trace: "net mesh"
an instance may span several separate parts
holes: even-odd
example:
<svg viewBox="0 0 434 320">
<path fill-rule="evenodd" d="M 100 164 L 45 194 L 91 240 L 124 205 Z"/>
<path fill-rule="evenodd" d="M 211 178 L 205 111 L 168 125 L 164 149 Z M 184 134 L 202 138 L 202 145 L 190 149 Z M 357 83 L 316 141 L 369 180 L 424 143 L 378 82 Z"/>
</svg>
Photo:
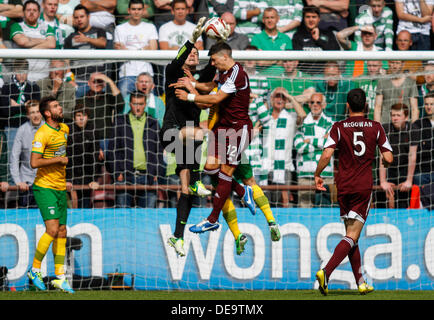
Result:
<svg viewBox="0 0 434 320">
<path fill-rule="evenodd" d="M 147 61 L 151 67 L 147 73 L 129 80 L 118 76 L 123 64 L 131 61 L 80 61 L 72 59 L 47 62 L 45 69 L 22 71 L 20 61 L 3 60 L 1 99 L 2 114 L 0 176 L 4 188 L 0 194 L 5 215 L 0 221 L 0 263 L 9 266 L 9 282 L 21 289 L 28 288 L 25 272 L 30 264 L 37 241 L 45 230 L 30 190 L 20 185 L 23 181 L 31 186 L 35 171 L 28 166 L 32 136 L 39 123 L 24 129 L 24 124 L 35 119 L 31 114 L 26 115 L 24 106 L 53 93 L 64 108 L 65 122 L 70 127 L 67 178 L 73 186 L 68 195 L 68 227 L 67 272 L 75 288 L 193 289 L 312 289 L 314 270 L 330 257 L 332 245 L 344 231 L 336 218 L 339 212 L 333 176 L 338 164 L 335 158 L 329 171 L 327 192 L 315 192 L 312 188 L 313 171 L 332 123 L 346 118 L 346 95 L 351 88 L 362 88 L 367 94 L 367 117 L 374 120 L 376 108 L 391 141 L 396 159 L 394 165 L 385 171 L 385 181 L 380 180 L 379 158 L 373 165 L 374 185 L 372 207 L 374 213 L 366 232 L 366 277 L 381 283 L 383 289 L 433 289 L 427 275 L 432 275 L 433 248 L 432 217 L 430 212 L 409 209 L 432 208 L 430 197 L 420 179 L 417 186 L 401 192 L 398 186 L 406 181 L 410 146 L 416 139 L 423 149 L 433 141 L 423 128 L 410 127 L 415 120 L 427 116 L 425 96 L 433 89 L 434 69 L 427 61 L 401 61 L 398 67 L 386 61 L 341 61 L 319 62 L 287 61 L 262 61 L 258 60 L 241 61 L 249 75 L 252 94 L 250 116 L 260 130 L 245 154 L 252 166 L 255 179 L 265 192 L 277 221 L 281 225 L 282 241 L 275 243 L 269 240 L 269 231 L 263 215 L 251 216 L 238 198 L 234 196 L 240 228 L 251 239 L 248 254 L 241 257 L 234 255 L 235 242 L 226 225 L 216 232 L 199 237 L 187 231 L 184 238 L 187 258 L 180 259 L 165 242 L 173 232 L 180 181 L 175 172 L 176 163 L 173 155 L 164 153 L 157 147 L 147 153 L 165 170 L 150 179 L 145 169 L 134 170 L 135 182 L 125 184 L 116 173 L 116 161 L 133 156 L 136 146 L 131 135 L 119 145 L 114 142 L 122 118 L 128 119 L 130 90 L 139 89 L 147 95 L 147 114 L 155 118 L 161 128 L 165 109 L 164 82 L 165 65 L 170 61 Z M 195 198 L 190 222 L 194 223 L 207 216 L 212 205 L 209 198 Z M 395 127 L 390 112 L 392 105 L 405 104 L 408 109 L 408 124 L 399 128 Z M 322 97 L 324 121 L 320 123 L 310 121 L 311 103 L 315 97 Z M 337 285 L 355 287 L 348 264 L 335 274 Z M 416 173 L 433 174 L 432 159 L 426 155 L 417 158 Z M 48 253 L 43 263 L 43 276 L 52 277 L 53 259 Z M 44 77 L 24 84 L 25 75 L 29 78 L 42 70 Z M 201 117 L 203 127 L 207 125 L 208 113 L 203 111 Z M 402 260 L 411 262 L 414 256 L 415 262 L 407 265 L 403 275 Z M 202 181 L 209 186 L 210 179 L 202 173 Z M 85 113 L 88 119 L 84 129 L 81 117 Z M 388 187 L 394 190 L 393 197 L 385 192 Z M 398 252 L 388 246 L 399 246 Z M 157 131 L 149 133 L 158 138 Z M 206 142 L 202 151 L 206 155 Z"/>
</svg>

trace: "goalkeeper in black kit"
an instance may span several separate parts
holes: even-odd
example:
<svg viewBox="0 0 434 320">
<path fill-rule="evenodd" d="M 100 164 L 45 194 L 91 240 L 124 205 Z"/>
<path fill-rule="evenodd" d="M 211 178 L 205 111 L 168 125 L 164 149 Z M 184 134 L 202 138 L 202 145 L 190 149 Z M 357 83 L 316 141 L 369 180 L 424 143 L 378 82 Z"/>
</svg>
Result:
<svg viewBox="0 0 434 320">
<path fill-rule="evenodd" d="M 197 39 L 201 36 L 206 18 L 202 17 L 198 22 L 191 38 L 180 48 L 176 57 L 165 69 L 165 80 L 166 108 L 162 128 L 160 132 L 160 139 L 166 152 L 175 154 L 176 160 L 176 173 L 181 179 L 181 194 L 177 204 L 177 214 L 175 231 L 173 237 L 169 237 L 168 244 L 174 248 L 178 255 L 184 256 L 183 239 L 185 226 L 192 207 L 192 195 L 204 197 L 210 195 L 211 191 L 207 190 L 200 180 L 199 170 L 201 161 L 202 145 L 204 133 L 199 126 L 201 109 L 197 107 L 195 103 L 179 100 L 175 94 L 175 89 L 169 84 L 177 83 L 178 79 L 191 74 L 203 82 L 212 81 L 216 70 L 209 64 L 200 72 L 195 69 L 199 64 L 198 51 L 194 45 Z"/>
</svg>

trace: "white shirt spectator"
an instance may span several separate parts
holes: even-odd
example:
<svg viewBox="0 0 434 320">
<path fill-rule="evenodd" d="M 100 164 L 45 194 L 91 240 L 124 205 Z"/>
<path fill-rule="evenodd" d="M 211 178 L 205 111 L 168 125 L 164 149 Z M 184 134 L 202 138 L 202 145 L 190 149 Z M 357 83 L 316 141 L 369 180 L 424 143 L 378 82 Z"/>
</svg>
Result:
<svg viewBox="0 0 434 320">
<path fill-rule="evenodd" d="M 414 33 L 420 33 L 426 35 L 430 35 L 431 22 L 423 23 L 425 24 L 403 20 L 399 20 L 397 29 L 396 34 L 403 30 L 406 30 L 413 34 Z M 402 3 L 404 12 L 418 17 L 422 17 L 422 11 L 420 5 L 420 0 L 394 0 L 397 2 Z M 434 0 L 425 0 L 425 3 L 430 6 L 434 5 Z"/>
<path fill-rule="evenodd" d="M 140 50 L 149 45 L 150 40 L 158 40 L 158 33 L 156 28 L 152 23 L 142 22 L 138 25 L 131 25 L 128 21 L 115 27 L 114 38 L 114 42 L 124 44 L 128 50 Z M 136 76 L 142 72 L 147 72 L 152 75 L 153 75 L 152 65 L 148 62 L 137 60 L 133 60 L 122 64 L 120 72 L 120 77 L 131 76 Z"/>
<path fill-rule="evenodd" d="M 159 42 L 168 42 L 169 47 L 175 46 L 180 47 L 190 38 L 193 31 L 196 25 L 188 21 L 187 21 L 182 25 L 176 25 L 173 21 L 169 21 L 161 26 L 159 32 Z M 203 42 L 202 36 L 196 42 Z"/>
</svg>

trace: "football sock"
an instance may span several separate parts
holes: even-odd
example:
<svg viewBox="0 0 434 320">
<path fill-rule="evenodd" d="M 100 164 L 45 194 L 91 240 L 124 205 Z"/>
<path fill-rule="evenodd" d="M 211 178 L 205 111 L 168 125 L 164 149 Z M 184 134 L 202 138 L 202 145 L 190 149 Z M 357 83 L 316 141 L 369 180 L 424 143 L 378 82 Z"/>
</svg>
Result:
<svg viewBox="0 0 434 320">
<path fill-rule="evenodd" d="M 200 180 L 200 176 L 199 171 L 194 170 L 190 170 L 190 180 L 189 184 L 192 185 L 193 185 L 198 181 Z"/>
<path fill-rule="evenodd" d="M 184 234 L 185 227 L 191 210 L 192 204 L 191 198 L 189 194 L 187 194 L 181 193 L 177 206 L 177 210 L 176 225 L 174 235 L 177 238 L 183 238 Z"/>
<path fill-rule="evenodd" d="M 237 215 L 235 207 L 231 199 L 228 198 L 224 204 L 223 209 L 222 207 L 223 216 L 227 223 L 229 228 L 231 231 L 235 239 L 236 240 L 241 232 L 240 232 L 237 220 Z"/>
<path fill-rule="evenodd" d="M 63 277 L 65 272 L 64 269 L 64 264 L 66 248 L 66 238 L 57 238 L 53 240 L 52 250 L 54 257 L 55 270 L 55 274 L 58 278 L 62 278 Z"/>
<path fill-rule="evenodd" d="M 344 259 L 349 253 L 351 249 L 354 245 L 354 240 L 349 237 L 346 236 L 342 238 L 342 239 L 336 247 L 332 256 L 327 264 L 324 269 L 325 270 L 327 279 L 329 279 L 329 278 L 331 274 L 335 269 Z"/>
<path fill-rule="evenodd" d="M 49 235 L 49 234 L 45 232 L 41 237 L 38 242 L 33 261 L 32 267 L 36 269 L 40 269 L 42 261 L 46 254 L 52 241 L 55 239 Z"/>
<path fill-rule="evenodd" d="M 364 281 L 361 268 L 361 257 L 359 248 L 358 243 L 355 243 L 353 247 L 351 249 L 348 255 L 351 265 L 352 269 L 357 285 L 361 285 Z"/>
<path fill-rule="evenodd" d="M 267 222 L 274 221 L 275 221 L 268 199 L 263 192 L 263 190 L 259 187 L 260 186 L 256 184 L 252 186 L 254 200 L 257 205 L 263 213 L 265 217 Z"/>
<path fill-rule="evenodd" d="M 221 211 L 232 190 L 231 185 L 232 187 L 232 177 L 229 176 L 219 171 L 218 180 L 218 184 L 213 199 L 213 209 L 211 213 L 208 217 L 208 221 L 212 223 L 217 222 Z"/>
<path fill-rule="evenodd" d="M 243 186 L 233 179 L 232 180 L 232 190 L 234 190 L 241 199 L 244 196 L 245 192 L 245 190 Z"/>
</svg>

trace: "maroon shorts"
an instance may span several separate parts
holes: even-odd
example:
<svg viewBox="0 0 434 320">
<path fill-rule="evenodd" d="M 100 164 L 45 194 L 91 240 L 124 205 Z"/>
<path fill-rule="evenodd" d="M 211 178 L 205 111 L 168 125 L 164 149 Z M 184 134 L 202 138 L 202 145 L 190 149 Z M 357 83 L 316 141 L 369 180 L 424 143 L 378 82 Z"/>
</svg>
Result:
<svg viewBox="0 0 434 320">
<path fill-rule="evenodd" d="M 251 122 L 246 122 L 245 124 L 232 128 L 224 127 L 226 126 L 216 125 L 213 129 L 209 137 L 208 156 L 212 156 L 219 159 L 222 164 L 237 166 L 241 159 L 241 154 L 248 146 L 251 140 L 252 132 L 252 126 Z"/>
<path fill-rule="evenodd" d="M 346 219 L 350 218 L 360 220 L 363 224 L 366 221 L 371 204 L 372 194 L 371 190 L 370 190 L 349 194 L 338 194 L 338 201 L 340 208 L 340 215 L 342 219 Z"/>
</svg>

